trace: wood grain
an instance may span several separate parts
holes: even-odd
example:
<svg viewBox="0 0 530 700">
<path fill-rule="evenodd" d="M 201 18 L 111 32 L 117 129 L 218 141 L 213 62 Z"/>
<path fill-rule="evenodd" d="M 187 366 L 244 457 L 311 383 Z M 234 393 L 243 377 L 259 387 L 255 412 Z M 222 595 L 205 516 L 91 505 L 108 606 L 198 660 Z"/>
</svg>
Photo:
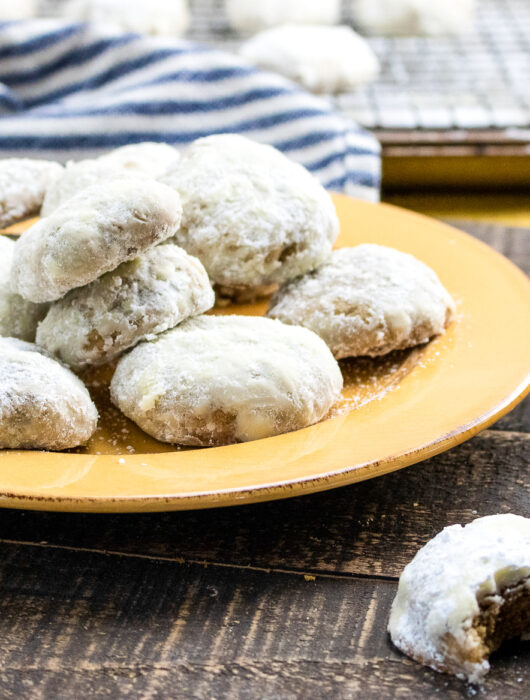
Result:
<svg viewBox="0 0 530 700">
<path fill-rule="evenodd" d="M 391 647 L 385 631 L 389 607 L 396 590 L 393 582 L 322 577 L 313 581 L 282 574 L 226 570 L 92 554 L 2 545 L 2 598 L 0 602 L 0 648 L 2 697 L 48 698 L 94 697 L 249 698 L 307 698 L 404 697 L 423 698 L 442 689 L 445 698 L 465 697 L 465 687 L 458 680 L 438 675 L 413 663 Z M 530 644 L 520 645 L 515 656 L 503 656 L 495 665 L 484 697 L 520 698 L 527 682 L 526 671 L 530 657 Z"/>
</svg>

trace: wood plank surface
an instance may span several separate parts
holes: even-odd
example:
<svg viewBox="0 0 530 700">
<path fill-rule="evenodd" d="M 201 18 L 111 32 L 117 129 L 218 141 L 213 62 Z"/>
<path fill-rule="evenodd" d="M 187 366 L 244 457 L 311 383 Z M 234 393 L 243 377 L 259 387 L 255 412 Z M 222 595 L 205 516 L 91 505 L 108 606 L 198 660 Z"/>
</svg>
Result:
<svg viewBox="0 0 530 700">
<path fill-rule="evenodd" d="M 446 525 L 497 512 L 515 512 L 530 517 L 530 410 L 528 401 L 492 428 L 450 452 L 399 472 L 343 489 L 290 500 L 222 510 L 121 516 L 0 511 L 0 698 L 58 699 L 97 698 L 241 698 L 245 699 L 346 698 L 467 698 L 473 694 L 461 681 L 420 667 L 393 648 L 386 633 L 388 614 L 402 569 L 420 547 Z M 509 644 L 495 657 L 486 688 L 479 696 L 487 700 L 513 700 L 530 696 L 530 642 Z M 527 231 L 472 227 L 480 237 L 506 253 L 524 269 L 528 264 L 530 238 Z"/>
</svg>

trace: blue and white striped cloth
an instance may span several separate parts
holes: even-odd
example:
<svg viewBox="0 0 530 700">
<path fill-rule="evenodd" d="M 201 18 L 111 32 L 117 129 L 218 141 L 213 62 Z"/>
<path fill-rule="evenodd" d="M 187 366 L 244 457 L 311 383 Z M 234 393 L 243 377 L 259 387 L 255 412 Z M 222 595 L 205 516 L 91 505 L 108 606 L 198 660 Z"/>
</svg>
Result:
<svg viewBox="0 0 530 700">
<path fill-rule="evenodd" d="M 68 24 L 53 19 L 0 24 L 0 157 L 41 157 L 62 161 L 91 157 L 124 144 L 146 141 L 160 141 L 182 146 L 204 135 L 226 132 L 237 132 L 259 141 L 272 144 L 311 170 L 327 188 L 370 200 L 378 199 L 380 174 L 380 147 L 374 137 L 335 112 L 326 100 L 311 95 L 279 76 L 252 68 L 236 56 L 193 43 L 129 34 L 116 34 L 98 25 Z"/>
</svg>

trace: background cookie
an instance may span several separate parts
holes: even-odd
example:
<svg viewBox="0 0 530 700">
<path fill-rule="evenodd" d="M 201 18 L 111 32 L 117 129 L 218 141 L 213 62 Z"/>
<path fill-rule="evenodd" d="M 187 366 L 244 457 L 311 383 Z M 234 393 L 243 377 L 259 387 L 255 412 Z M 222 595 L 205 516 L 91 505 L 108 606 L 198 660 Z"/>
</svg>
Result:
<svg viewBox="0 0 530 700">
<path fill-rule="evenodd" d="M 106 164 L 115 166 L 125 170 L 131 175 L 136 176 L 142 175 L 156 179 L 162 176 L 168 169 L 180 156 L 179 150 L 166 143 L 142 142 L 121 147 L 101 156 L 98 161 Z"/>
<path fill-rule="evenodd" d="M 175 242 L 200 259 L 215 284 L 241 291 L 281 283 L 314 268 L 328 258 L 339 230 L 338 219 L 330 196 L 309 172 L 270 146 L 262 145 L 238 135 L 227 134 L 198 140 L 182 153 L 181 158 L 163 180 L 181 194 L 183 206 L 182 226 L 175 237 Z"/>
<path fill-rule="evenodd" d="M 279 73 L 303 85 L 311 91 L 330 93 L 351 90 L 376 78 L 379 70 L 378 59 L 368 43 L 348 26 L 334 27 L 285 25 L 267 30 L 253 37 L 241 47 L 240 52 L 243 57 L 261 68 Z"/>
<path fill-rule="evenodd" d="M 418 552 L 401 576 L 389 623 L 389 630 L 393 643 L 406 654 L 436 670 L 455 674 L 474 683 L 480 682 L 489 670 L 488 656 L 505 640 L 519 637 L 530 632 L 530 519 L 510 514 L 501 514 L 477 519 L 464 527 L 456 525 L 446 528 Z"/>
<path fill-rule="evenodd" d="M 325 345 L 316 335 L 302 328 L 294 328 L 263 318 L 231 316 L 203 316 L 187 321 L 149 343 L 142 343 L 120 360 L 111 384 L 111 396 L 114 403 L 146 432 L 164 442 L 201 446 L 220 445 L 265 438 L 311 425 L 322 419 L 339 397 L 342 389 L 342 376 L 338 366 Z"/>
<path fill-rule="evenodd" d="M 215 299 L 207 274 L 200 262 L 175 245 L 168 244 L 155 247 L 134 260 L 125 263 L 87 286 L 73 290 L 51 306 L 50 310 L 38 329 L 37 342 L 54 356 L 75 368 L 106 363 L 148 336 L 158 334 L 176 325 L 185 319 L 204 312 L 213 306 Z"/>
<path fill-rule="evenodd" d="M 81 381 L 69 370 L 54 360 L 40 353 L 37 346 L 10 338 L 0 338 L 0 448 L 11 448 L 61 450 L 78 446 L 87 442 L 96 429 L 98 414 L 87 390 Z"/>
<path fill-rule="evenodd" d="M 125 261 L 133 259 L 142 252 L 175 234 L 180 224 L 181 206 L 178 194 L 170 188 L 151 180 L 114 180 L 88 188 L 66 202 L 48 217 L 42 219 L 23 234 L 16 243 L 11 276 L 12 289 L 33 302 L 54 301 L 71 289 L 85 285 Z"/>
<path fill-rule="evenodd" d="M 290 324 L 304 326 L 312 330 L 325 340 L 336 358 L 360 356 L 376 356 L 424 343 L 435 335 L 443 332 L 455 312 L 454 302 L 439 280 L 434 271 L 412 256 L 384 246 L 366 244 L 351 248 L 343 248 L 333 252 L 329 261 L 313 272 L 284 286 L 272 299 L 268 316 Z"/>
<path fill-rule="evenodd" d="M 296 24 L 334 24 L 340 20 L 341 0 L 268 0 L 260 2 L 255 0 L 226 0 L 226 11 L 232 27 L 243 33 L 254 33 L 270 27 L 291 23 Z"/>
<path fill-rule="evenodd" d="M 35 304 L 24 299 L 11 291 L 10 278 L 12 259 L 15 246 L 15 242 L 5 236 L 0 236 L 0 336 L 14 337 L 29 342 L 34 342 L 38 322 L 44 318 L 49 308 L 47 304 Z"/>
<path fill-rule="evenodd" d="M 0 229 L 20 220 L 36 215 L 41 208 L 46 190 L 56 178 L 60 176 L 63 169 L 61 165 L 54 162 L 29 159 L 8 158 L 0 161 Z"/>
</svg>

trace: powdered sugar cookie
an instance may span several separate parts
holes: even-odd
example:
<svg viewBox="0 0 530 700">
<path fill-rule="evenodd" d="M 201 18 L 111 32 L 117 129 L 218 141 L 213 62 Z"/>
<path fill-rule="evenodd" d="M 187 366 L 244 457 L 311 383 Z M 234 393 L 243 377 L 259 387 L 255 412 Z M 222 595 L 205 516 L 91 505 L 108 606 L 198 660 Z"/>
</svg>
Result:
<svg viewBox="0 0 530 700">
<path fill-rule="evenodd" d="M 11 338 L 0 338 L 0 448 L 61 450 L 85 444 L 95 431 L 98 417 L 97 411 L 85 386 L 70 370 L 40 352 L 37 346 Z"/>
<path fill-rule="evenodd" d="M 179 36 L 183 35 L 188 28 L 190 21 L 190 16 L 188 0 L 122 0 L 70 0 L 61 10 L 61 14 L 77 21 L 86 21 L 104 23 L 107 28 L 111 27 L 120 31 L 129 31 L 156 35 Z"/>
<path fill-rule="evenodd" d="M 36 302 L 52 301 L 58 299 L 71 289 L 85 285 L 121 264 L 175 234 L 180 224 L 181 216 L 181 204 L 177 192 L 153 180 L 113 180 L 88 188 L 70 199 L 46 218 L 42 219 L 23 234 L 16 243 L 11 275 L 12 289 L 27 299 Z"/>
<path fill-rule="evenodd" d="M 134 260 L 127 262 L 88 285 L 71 291 L 62 299 L 54 303 L 38 329 L 37 342 L 53 355 L 75 369 L 87 365 L 101 365 L 115 358 L 141 340 L 172 328 L 185 319 L 203 313 L 214 305 L 215 298 L 206 272 L 200 262 L 175 245 L 165 244 L 153 248 Z"/>
<path fill-rule="evenodd" d="M 122 179 L 129 177 L 129 173 L 119 166 L 99 159 L 88 159 L 81 161 L 68 163 L 59 177 L 52 182 L 47 188 L 41 210 L 41 217 L 47 217 L 62 205 L 74 196 L 84 191 L 90 187 L 99 185 L 110 180 Z"/>
<path fill-rule="evenodd" d="M 151 177 L 157 179 L 166 173 L 169 168 L 179 159 L 180 155 L 179 151 L 168 143 L 146 142 L 126 145 L 101 156 L 97 161 L 121 168 L 131 175 Z"/>
<path fill-rule="evenodd" d="M 284 25 L 263 32 L 253 37 L 242 46 L 240 52 L 243 57 L 262 68 L 279 73 L 303 85 L 311 91 L 329 93 L 352 90 L 362 84 L 375 79 L 379 70 L 378 59 L 367 42 L 350 28 L 345 26 L 336 27 Z"/>
<path fill-rule="evenodd" d="M 8 226 L 20 220 L 36 215 L 39 211 L 43 202 L 46 190 L 62 173 L 62 166 L 56 162 L 29 159 L 9 158 L 0 161 L 0 229 Z"/>
<path fill-rule="evenodd" d="M 434 36 L 450 34 L 458 34 L 469 30 L 473 23 L 475 4 L 475 0 L 377 0 L 351 0 L 353 20 L 359 25 L 374 34 L 393 35 L 419 35 Z"/>
<path fill-rule="evenodd" d="M 24 299 L 11 291 L 10 280 L 11 266 L 15 243 L 5 236 L 0 236 L 0 336 L 12 337 L 31 342 L 35 340 L 37 325 L 46 315 L 48 308 L 48 304 L 35 304 Z"/>
<path fill-rule="evenodd" d="M 423 343 L 444 331 L 455 311 L 454 302 L 439 280 L 434 271 L 412 256 L 384 246 L 365 244 L 352 248 L 345 248 L 334 251 L 329 261 L 313 272 L 286 285 L 272 298 L 268 316 L 290 324 L 304 326 L 311 329 L 324 339 L 337 359 L 358 356 L 377 356 Z"/>
<path fill-rule="evenodd" d="M 302 328 L 293 328 L 268 319 L 238 316 L 203 316 L 187 321 L 149 343 L 142 343 L 119 361 L 111 386 L 111 396 L 114 403 L 147 433 L 164 442 L 201 446 L 222 445 L 264 438 L 305 427 L 321 420 L 339 397 L 342 389 L 342 376 L 337 364 L 323 342 L 314 334 Z"/>
<path fill-rule="evenodd" d="M 180 159 L 163 180 L 179 192 L 183 205 L 182 225 L 175 238 L 176 243 L 201 260 L 214 283 L 235 292 L 246 292 L 283 282 L 314 268 L 328 258 L 339 230 L 338 219 L 330 196 L 307 170 L 291 161 L 273 147 L 259 144 L 241 136 L 227 134 L 200 139 L 183 152 Z"/>
<path fill-rule="evenodd" d="M 473 683 L 481 683 L 490 668 L 488 657 L 506 640 L 530 634 L 530 519 L 510 514 L 501 514 L 477 519 L 464 527 L 457 525 L 446 528 L 418 552 L 401 576 L 389 623 L 389 630 L 393 643 L 407 655 L 435 670 L 454 674 Z"/>
<path fill-rule="evenodd" d="M 339 21 L 341 8 L 341 0 L 268 0 L 264 2 L 257 2 L 253 0 L 226 0 L 226 10 L 230 23 L 236 30 L 246 34 L 254 33 L 270 27 L 291 23 L 296 24 L 312 24 L 319 25 L 334 24 Z"/>
</svg>

